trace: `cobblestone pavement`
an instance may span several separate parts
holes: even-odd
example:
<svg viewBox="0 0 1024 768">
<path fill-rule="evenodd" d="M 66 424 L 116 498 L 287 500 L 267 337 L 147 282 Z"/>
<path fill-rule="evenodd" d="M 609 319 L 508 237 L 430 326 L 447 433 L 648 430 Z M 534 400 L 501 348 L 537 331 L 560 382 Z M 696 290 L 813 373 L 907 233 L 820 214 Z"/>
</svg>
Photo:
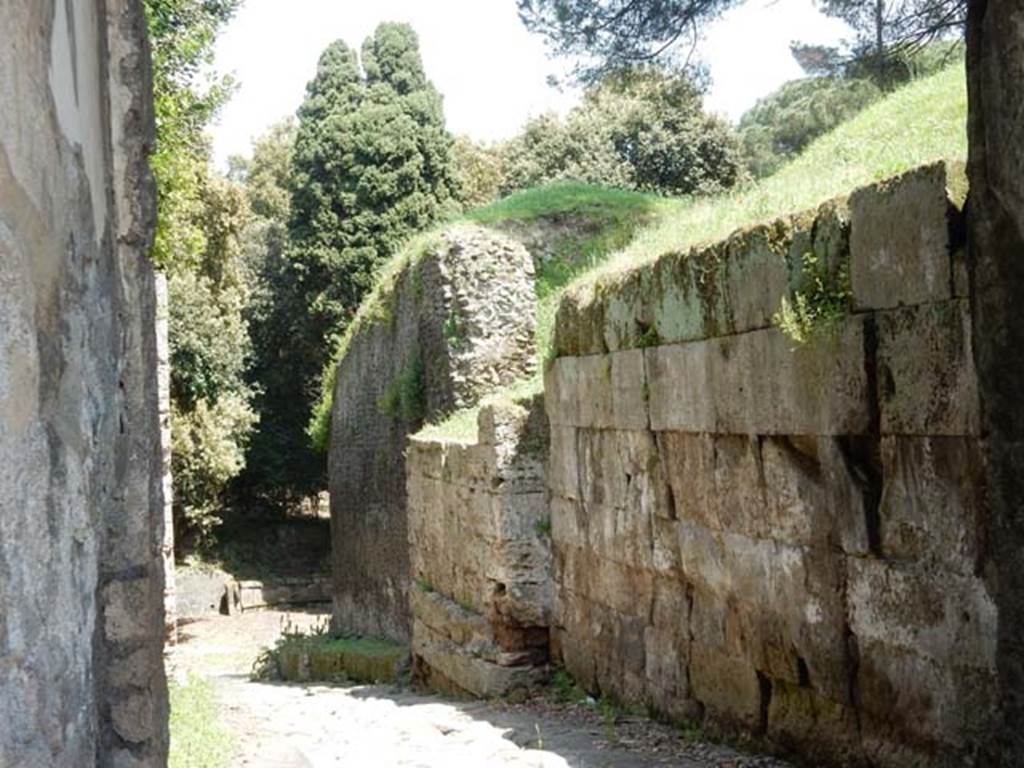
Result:
<svg viewBox="0 0 1024 768">
<path fill-rule="evenodd" d="M 237 736 L 239 748 L 232 765 L 238 768 L 405 768 L 504 767 L 643 768 L 674 766 L 681 768 L 787 768 L 778 760 L 743 755 L 729 748 L 684 738 L 680 731 L 639 717 L 620 717 L 613 723 L 585 704 L 567 705 L 545 696 L 520 704 L 459 701 L 388 686 L 355 686 L 250 682 L 248 672 L 261 647 L 271 645 L 284 621 L 303 628 L 322 620 L 318 614 L 265 611 L 234 617 L 210 617 L 181 627 L 181 641 L 168 658 L 169 674 L 183 678 L 191 674 L 213 679 L 219 692 L 223 721 Z"/>
</svg>

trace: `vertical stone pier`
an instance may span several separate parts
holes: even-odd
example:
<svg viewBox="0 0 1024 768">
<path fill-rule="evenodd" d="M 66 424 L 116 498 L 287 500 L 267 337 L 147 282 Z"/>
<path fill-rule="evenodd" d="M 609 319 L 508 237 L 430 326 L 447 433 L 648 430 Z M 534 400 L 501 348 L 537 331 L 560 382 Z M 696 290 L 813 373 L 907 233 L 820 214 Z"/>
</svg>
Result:
<svg viewBox="0 0 1024 768">
<path fill-rule="evenodd" d="M 0 766 L 24 768 L 78 767 L 160 768 L 167 763 L 167 690 L 162 661 L 164 634 L 163 486 L 159 411 L 154 273 L 148 258 L 155 218 L 155 190 L 148 164 L 153 138 L 152 87 L 144 11 L 140 0 L 8 0 L 0 5 L 0 90 L 4 100 L 0 115 Z"/>
</svg>

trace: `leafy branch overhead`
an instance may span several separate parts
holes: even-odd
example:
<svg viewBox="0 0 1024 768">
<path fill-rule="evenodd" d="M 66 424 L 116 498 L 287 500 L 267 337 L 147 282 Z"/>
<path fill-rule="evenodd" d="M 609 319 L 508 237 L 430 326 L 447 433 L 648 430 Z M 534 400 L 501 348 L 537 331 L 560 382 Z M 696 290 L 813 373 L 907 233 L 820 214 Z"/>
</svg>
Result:
<svg viewBox="0 0 1024 768">
<path fill-rule="evenodd" d="M 520 18 L 528 29 L 543 36 L 553 54 L 576 60 L 574 73 L 580 81 L 591 83 L 611 71 L 626 69 L 659 61 L 675 67 L 688 62 L 703 27 L 727 10 L 741 4 L 744 0 L 518 0 Z M 850 24 L 856 34 L 849 46 L 852 58 L 866 62 L 880 77 L 884 77 L 891 60 L 915 53 L 930 41 L 962 32 L 966 11 L 966 0 L 814 0 L 819 9 Z M 810 57 L 829 52 L 819 46 L 804 52 Z"/>
</svg>

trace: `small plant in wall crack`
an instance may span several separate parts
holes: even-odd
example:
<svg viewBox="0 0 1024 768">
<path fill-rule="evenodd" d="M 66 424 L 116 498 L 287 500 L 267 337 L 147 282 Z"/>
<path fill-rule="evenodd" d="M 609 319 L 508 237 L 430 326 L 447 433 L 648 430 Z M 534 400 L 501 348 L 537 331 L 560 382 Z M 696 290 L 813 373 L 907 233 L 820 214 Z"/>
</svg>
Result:
<svg viewBox="0 0 1024 768">
<path fill-rule="evenodd" d="M 773 317 L 773 322 L 795 345 L 803 345 L 817 339 L 832 337 L 837 333 L 842 321 L 849 312 L 851 295 L 849 269 L 845 261 L 838 269 L 830 269 L 828 264 L 819 255 L 808 252 L 802 258 L 802 271 L 804 287 L 794 292 L 792 301 L 787 297 L 782 298 L 779 309 Z"/>
</svg>

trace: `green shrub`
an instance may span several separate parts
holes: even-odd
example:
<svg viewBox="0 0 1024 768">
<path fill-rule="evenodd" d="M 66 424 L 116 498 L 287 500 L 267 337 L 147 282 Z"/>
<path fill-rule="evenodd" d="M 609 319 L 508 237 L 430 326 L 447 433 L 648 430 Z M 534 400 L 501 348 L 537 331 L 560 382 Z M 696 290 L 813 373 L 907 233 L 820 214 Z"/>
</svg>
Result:
<svg viewBox="0 0 1024 768">
<path fill-rule="evenodd" d="M 834 335 L 849 312 L 851 292 L 848 264 L 844 262 L 838 268 L 830 269 L 824 259 L 812 253 L 806 253 L 802 259 L 803 287 L 794 292 L 792 302 L 787 297 L 782 298 L 780 308 L 773 318 L 774 322 L 790 340 L 799 345 Z"/>
<path fill-rule="evenodd" d="M 423 419 L 426 411 L 426 396 L 423 363 L 419 353 L 415 352 L 402 370 L 388 386 L 378 402 L 378 407 L 382 413 L 394 419 L 412 423 Z"/>
<path fill-rule="evenodd" d="M 755 177 L 762 178 L 770 175 L 799 153 L 815 139 L 836 127 L 882 96 L 882 91 L 869 80 L 834 77 L 818 77 L 791 81 L 762 99 L 740 119 L 739 130 L 748 164 Z"/>
<path fill-rule="evenodd" d="M 582 104 L 571 111 L 564 120 L 550 113 L 528 121 L 521 134 L 507 143 L 504 149 L 504 194 L 562 179 L 571 179 L 605 186 L 675 195 L 705 194 L 731 188 L 742 180 L 744 172 L 742 151 L 730 126 L 703 111 L 701 90 L 690 78 L 650 67 L 612 74 L 587 90 Z"/>
</svg>

